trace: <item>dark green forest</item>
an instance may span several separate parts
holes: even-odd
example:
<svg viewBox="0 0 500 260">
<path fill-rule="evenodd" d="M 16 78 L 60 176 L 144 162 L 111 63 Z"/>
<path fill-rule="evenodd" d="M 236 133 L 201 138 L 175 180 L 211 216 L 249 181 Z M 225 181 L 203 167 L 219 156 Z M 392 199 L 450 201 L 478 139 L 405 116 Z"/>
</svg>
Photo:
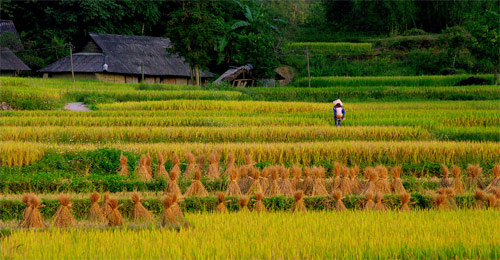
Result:
<svg viewBox="0 0 500 260">
<path fill-rule="evenodd" d="M 286 45 L 291 42 L 371 42 L 377 55 L 312 55 L 313 74 L 318 76 L 335 75 L 405 75 L 438 74 L 448 68 L 471 73 L 491 73 L 498 71 L 499 57 L 499 1 L 416 1 L 313 0 L 275 1 L 254 0 L 130 1 L 42 1 L 32 0 L 27 1 L 1 1 L 0 18 L 14 21 L 24 48 L 16 53 L 27 65 L 36 70 L 69 54 L 68 42 L 73 44 L 77 52 L 86 43 L 89 32 L 167 37 L 172 40 L 174 52 L 181 54 L 194 66 L 220 73 L 229 65 L 255 64 L 257 75 L 264 77 L 271 75 L 276 67 L 281 64 L 291 65 L 303 73 L 303 52 L 291 51 Z"/>
</svg>

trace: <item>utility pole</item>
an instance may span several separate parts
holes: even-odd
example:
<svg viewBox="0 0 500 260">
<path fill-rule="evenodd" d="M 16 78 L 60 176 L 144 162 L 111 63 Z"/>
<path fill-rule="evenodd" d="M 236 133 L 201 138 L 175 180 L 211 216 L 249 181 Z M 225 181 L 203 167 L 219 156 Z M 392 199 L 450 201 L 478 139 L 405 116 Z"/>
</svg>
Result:
<svg viewBox="0 0 500 260">
<path fill-rule="evenodd" d="M 74 69 L 73 62 L 72 51 L 72 47 L 71 42 L 69 42 L 70 58 L 71 70 L 73 83 L 75 83 Z"/>
<path fill-rule="evenodd" d="M 311 85 L 310 69 L 309 60 L 308 49 L 308 45 L 306 43 L 305 47 L 306 45 L 306 55 L 307 63 L 308 79 L 308 86 L 310 89 Z"/>
</svg>

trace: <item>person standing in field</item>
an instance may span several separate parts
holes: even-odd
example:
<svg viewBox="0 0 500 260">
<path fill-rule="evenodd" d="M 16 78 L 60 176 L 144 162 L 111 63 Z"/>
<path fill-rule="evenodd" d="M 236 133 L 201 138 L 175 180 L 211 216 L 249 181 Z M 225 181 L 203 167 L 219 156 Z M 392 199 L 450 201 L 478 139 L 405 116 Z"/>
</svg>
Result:
<svg viewBox="0 0 500 260">
<path fill-rule="evenodd" d="M 335 126 L 340 126 L 345 117 L 345 110 L 343 107 L 343 105 L 340 99 L 336 99 L 338 100 L 333 101 L 334 106 L 333 110 L 334 114 Z"/>
</svg>

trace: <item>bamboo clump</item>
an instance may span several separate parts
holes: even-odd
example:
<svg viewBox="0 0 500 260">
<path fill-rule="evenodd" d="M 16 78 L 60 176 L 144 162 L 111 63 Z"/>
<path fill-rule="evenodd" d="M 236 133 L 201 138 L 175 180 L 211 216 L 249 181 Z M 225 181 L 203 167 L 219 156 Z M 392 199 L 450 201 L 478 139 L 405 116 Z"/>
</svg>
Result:
<svg viewBox="0 0 500 260">
<path fill-rule="evenodd" d="M 140 193 L 134 192 L 131 198 L 134 204 L 132 214 L 134 221 L 151 221 L 152 217 L 152 215 L 150 211 L 145 208 L 141 202 L 141 200 L 139 194 Z"/>
<path fill-rule="evenodd" d="M 201 181 L 201 172 L 197 167 L 195 170 L 194 178 L 191 184 L 187 190 L 184 195 L 185 197 L 196 196 L 208 196 L 208 193 L 203 184 Z"/>
<path fill-rule="evenodd" d="M 54 227 L 63 228 L 73 227 L 76 223 L 74 218 L 73 217 L 69 208 L 72 206 L 70 202 L 69 196 L 65 195 L 60 195 L 58 199 L 60 203 L 59 207 L 54 215 L 53 225 Z"/>
</svg>

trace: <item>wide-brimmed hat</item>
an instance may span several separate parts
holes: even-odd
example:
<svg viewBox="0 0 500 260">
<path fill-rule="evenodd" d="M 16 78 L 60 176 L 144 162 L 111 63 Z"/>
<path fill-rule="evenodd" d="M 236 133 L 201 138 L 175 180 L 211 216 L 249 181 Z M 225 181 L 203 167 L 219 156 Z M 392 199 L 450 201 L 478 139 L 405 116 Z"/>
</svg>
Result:
<svg viewBox="0 0 500 260">
<path fill-rule="evenodd" d="M 342 107 L 343 105 L 343 104 L 341 100 L 340 99 L 336 99 L 338 100 L 333 101 L 334 106 L 337 106 L 335 105 L 340 104 Z"/>
</svg>

